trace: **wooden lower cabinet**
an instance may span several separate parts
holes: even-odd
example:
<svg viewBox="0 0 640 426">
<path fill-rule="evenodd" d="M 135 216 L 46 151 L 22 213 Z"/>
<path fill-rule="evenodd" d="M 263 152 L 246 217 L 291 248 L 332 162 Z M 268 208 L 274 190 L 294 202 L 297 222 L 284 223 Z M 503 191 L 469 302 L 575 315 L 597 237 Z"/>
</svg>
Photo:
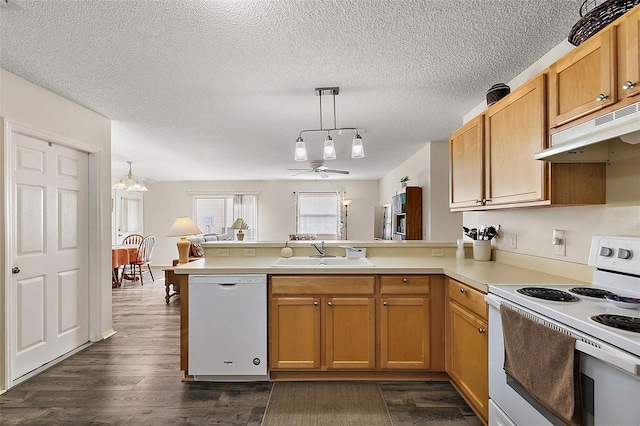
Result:
<svg viewBox="0 0 640 426">
<path fill-rule="evenodd" d="M 303 276 L 270 276 L 269 364 L 274 375 L 317 373 L 350 374 L 349 378 L 403 377 L 416 379 L 428 377 L 445 378 L 444 337 L 444 277 L 440 275 L 369 275 L 307 275 Z M 322 376 L 302 376 L 306 379 Z"/>
<path fill-rule="evenodd" d="M 380 312 L 380 365 L 382 369 L 428 369 L 430 365 L 430 335 L 429 331 L 430 321 L 429 297 L 404 297 L 382 297 Z"/>
<path fill-rule="evenodd" d="M 488 331 L 486 302 L 484 302 L 484 294 L 452 279 L 448 279 L 449 297 L 447 329 L 447 371 L 454 384 L 479 417 L 486 423 L 488 419 Z"/>
</svg>

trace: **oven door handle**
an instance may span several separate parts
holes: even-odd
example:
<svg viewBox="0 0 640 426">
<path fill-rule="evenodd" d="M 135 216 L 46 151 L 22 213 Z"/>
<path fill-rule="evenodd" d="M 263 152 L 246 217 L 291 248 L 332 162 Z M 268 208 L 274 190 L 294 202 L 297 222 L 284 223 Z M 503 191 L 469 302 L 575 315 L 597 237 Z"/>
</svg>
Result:
<svg viewBox="0 0 640 426">
<path fill-rule="evenodd" d="M 637 357 L 634 357 L 630 355 L 626 355 L 618 352 L 614 354 L 591 345 L 576 339 L 576 344 L 575 346 L 578 351 L 586 354 L 633 375 L 640 377 L 640 363 Z"/>
</svg>

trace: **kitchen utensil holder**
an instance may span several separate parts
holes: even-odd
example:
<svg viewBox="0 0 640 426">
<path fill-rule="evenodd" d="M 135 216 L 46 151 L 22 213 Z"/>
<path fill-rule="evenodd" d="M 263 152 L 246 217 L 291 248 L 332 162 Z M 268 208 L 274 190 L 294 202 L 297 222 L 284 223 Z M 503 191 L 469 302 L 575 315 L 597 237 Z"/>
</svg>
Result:
<svg viewBox="0 0 640 426">
<path fill-rule="evenodd" d="M 473 254 L 474 260 L 481 261 L 491 261 L 491 240 L 473 240 Z"/>
</svg>

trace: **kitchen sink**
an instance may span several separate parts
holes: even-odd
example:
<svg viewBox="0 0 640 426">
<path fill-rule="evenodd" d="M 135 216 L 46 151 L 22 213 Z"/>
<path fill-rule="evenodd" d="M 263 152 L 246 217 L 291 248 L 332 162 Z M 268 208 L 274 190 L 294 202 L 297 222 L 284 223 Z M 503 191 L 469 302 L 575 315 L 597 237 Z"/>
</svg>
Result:
<svg viewBox="0 0 640 426">
<path fill-rule="evenodd" d="M 322 266 L 334 268 L 371 267 L 375 266 L 369 259 L 365 258 L 328 257 L 291 257 L 289 258 L 281 258 L 275 261 L 271 266 L 274 267 L 300 268 Z"/>
</svg>

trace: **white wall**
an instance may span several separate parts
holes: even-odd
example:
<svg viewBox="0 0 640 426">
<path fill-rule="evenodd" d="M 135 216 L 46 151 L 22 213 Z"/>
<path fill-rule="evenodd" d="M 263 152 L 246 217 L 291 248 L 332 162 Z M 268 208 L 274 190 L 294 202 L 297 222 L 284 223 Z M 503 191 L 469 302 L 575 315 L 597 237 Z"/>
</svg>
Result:
<svg viewBox="0 0 640 426">
<path fill-rule="evenodd" d="M 0 68 L 0 116 L 7 120 L 86 145 L 99 149 L 99 155 L 91 157 L 99 159 L 99 164 L 91 165 L 98 170 L 98 183 L 90 188 L 90 194 L 100 194 L 99 211 L 95 212 L 98 216 L 98 229 L 89 230 L 92 241 L 103 239 L 104 245 L 100 250 L 99 274 L 102 278 L 99 284 L 101 294 L 93 296 L 102 301 L 100 312 L 90 313 L 99 316 L 97 334 L 101 335 L 111 330 L 112 326 L 111 315 L 111 295 L 109 247 L 111 229 L 110 216 L 110 170 L 111 156 L 110 152 L 111 138 L 110 120 L 98 114 L 46 90 Z M 5 286 L 8 280 L 6 271 L 7 259 L 2 245 L 2 262 L 0 266 L 0 274 L 3 278 L 0 287 L 0 317 L 6 326 L 4 307 Z M 6 242 L 7 223 L 4 213 L 10 212 L 13 207 L 9 205 L 0 214 L 0 238 Z M 5 351 L 4 332 L 0 337 L 0 365 L 6 365 L 4 358 Z M 4 196 L 6 201 L 8 191 L 7 184 L 4 180 L 4 170 L 0 170 Z M 5 378 L 0 376 L 0 389 L 5 382 Z M 4 140 L 0 147 L 4 151 Z M 4 161 L 0 161 L 1 169 Z"/>
<path fill-rule="evenodd" d="M 232 193 L 237 192 L 258 193 L 258 240 L 263 241 L 287 241 L 290 233 L 295 233 L 295 214 L 294 191 L 346 191 L 346 198 L 354 200 L 348 208 L 348 235 L 350 240 L 373 240 L 374 207 L 378 205 L 379 181 L 364 181 L 336 180 L 332 178 L 313 181 L 221 181 L 157 182 L 148 186 L 149 191 L 144 194 L 144 233 L 156 235 L 156 244 L 153 255 L 153 265 L 171 265 L 171 260 L 177 257 L 176 238 L 164 237 L 177 216 L 193 216 L 193 192 L 213 192 Z"/>
<path fill-rule="evenodd" d="M 582 264 L 587 264 L 591 237 L 596 234 L 640 236 L 640 158 L 633 158 L 622 161 L 613 162 L 607 166 L 607 192 L 606 205 L 589 206 L 530 208 L 463 213 L 464 226 L 475 227 L 482 224 L 499 224 L 504 237 L 493 241 L 493 247 L 500 250 Z M 512 91 L 545 69 L 575 47 L 564 41 L 508 83 Z M 555 256 L 551 242 L 553 229 L 565 230 L 567 244 L 565 257 Z M 485 100 L 463 117 L 463 122 L 467 122 L 487 109 Z M 512 234 L 517 234 L 517 249 L 510 249 L 510 238 Z"/>
<path fill-rule="evenodd" d="M 410 177 L 409 186 L 422 186 L 423 196 L 423 239 L 435 241 L 455 241 L 461 233 L 462 221 L 462 214 L 449 212 L 449 175 L 448 142 L 429 142 L 420 150 L 382 178 L 380 182 L 380 204 L 389 204 L 392 197 L 402 190 L 399 180 L 406 175 Z"/>
</svg>

